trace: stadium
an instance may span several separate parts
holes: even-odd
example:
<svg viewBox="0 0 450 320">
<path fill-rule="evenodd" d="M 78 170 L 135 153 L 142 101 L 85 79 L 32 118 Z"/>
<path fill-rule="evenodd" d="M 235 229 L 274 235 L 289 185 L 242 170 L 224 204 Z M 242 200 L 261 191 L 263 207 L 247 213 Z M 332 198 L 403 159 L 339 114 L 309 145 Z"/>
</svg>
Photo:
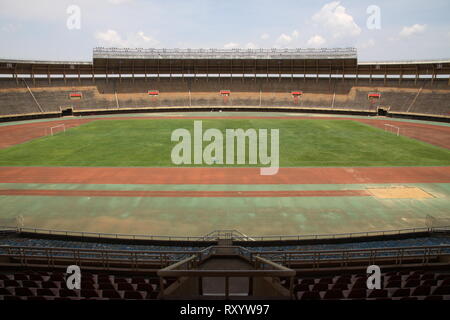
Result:
<svg viewBox="0 0 450 320">
<path fill-rule="evenodd" d="M 0 60 L 0 161 L 1 247 L 0 300 L 112 300 L 116 299 L 159 300 L 201 299 L 334 300 L 342 299 L 450 300 L 450 124 L 450 61 L 425 61 L 358 63 L 356 49 L 269 49 L 243 50 L 201 49 L 195 50 L 94 48 L 92 62 Z M 275 174 L 261 175 L 262 160 L 251 161 L 251 147 L 244 147 L 243 161 L 226 161 L 217 152 L 213 161 L 175 165 L 170 156 L 175 143 L 170 133 L 182 127 L 195 137 L 195 122 L 201 123 L 203 130 L 260 129 L 279 130 L 279 168 Z M 367 289 L 367 269 L 371 264 L 381 267 L 381 288 Z M 66 288 L 68 265 L 81 267 L 81 289 Z M 208 145 L 204 133 L 200 133 L 200 151 Z M 244 135 L 243 142 L 252 137 Z"/>
</svg>

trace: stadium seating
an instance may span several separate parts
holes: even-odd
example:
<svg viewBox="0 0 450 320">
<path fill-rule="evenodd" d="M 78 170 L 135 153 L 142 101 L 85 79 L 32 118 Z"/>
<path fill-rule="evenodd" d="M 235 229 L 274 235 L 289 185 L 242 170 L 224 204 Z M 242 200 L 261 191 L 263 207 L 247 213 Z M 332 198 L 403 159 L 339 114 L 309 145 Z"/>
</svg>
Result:
<svg viewBox="0 0 450 320">
<path fill-rule="evenodd" d="M 350 273 L 338 275 L 322 277 L 318 277 L 296 278 L 294 288 L 295 298 L 299 300 L 317 300 L 356 299 L 373 300 L 382 299 L 399 300 L 410 299 L 415 300 L 442 299 L 446 300 L 450 299 L 450 273 L 448 270 L 436 271 L 414 270 L 412 271 L 391 272 L 382 274 L 382 280 L 381 289 L 367 289 L 367 275 L 363 274 Z"/>
<path fill-rule="evenodd" d="M 11 300 L 17 298 L 23 300 L 82 300 L 86 299 L 103 300 L 123 299 L 128 300 L 156 299 L 159 291 L 159 278 L 144 277 L 134 275 L 126 276 L 122 276 L 106 273 L 100 273 L 96 274 L 88 273 L 83 273 L 80 290 L 71 290 L 67 289 L 64 274 L 59 272 L 36 272 L 31 271 L 27 272 L 6 272 L 0 273 L 0 300 Z M 34 281 L 29 279 L 40 279 Z"/>
<path fill-rule="evenodd" d="M 390 112 L 404 112 L 448 116 L 450 111 L 448 105 L 450 97 L 447 80 L 423 80 L 415 82 L 411 80 L 389 80 L 385 82 L 381 79 L 372 80 L 360 79 L 357 83 L 353 80 L 332 79 L 274 78 L 257 77 L 241 79 L 221 78 L 172 78 L 132 79 L 128 78 L 118 79 L 97 79 L 93 81 L 89 79 L 53 79 L 50 84 L 46 79 L 25 80 L 44 112 L 57 112 L 62 107 L 71 107 L 75 110 L 83 110 L 166 107 L 214 106 L 235 107 L 287 107 L 328 109 L 332 110 L 341 109 L 361 111 L 376 111 L 378 106 L 388 106 Z M 24 82 L 3 78 L 0 82 L 0 115 L 23 114 L 41 112 Z M 219 91 L 225 88 L 232 91 L 226 103 Z M 368 94 L 373 92 L 381 93 L 381 98 L 376 101 L 369 101 Z M 304 93 L 296 103 L 290 92 L 300 90 Z M 82 95 L 81 99 L 70 99 L 69 94 L 76 91 Z M 147 94 L 150 89 L 159 91 L 159 95 L 153 98 Z"/>
</svg>

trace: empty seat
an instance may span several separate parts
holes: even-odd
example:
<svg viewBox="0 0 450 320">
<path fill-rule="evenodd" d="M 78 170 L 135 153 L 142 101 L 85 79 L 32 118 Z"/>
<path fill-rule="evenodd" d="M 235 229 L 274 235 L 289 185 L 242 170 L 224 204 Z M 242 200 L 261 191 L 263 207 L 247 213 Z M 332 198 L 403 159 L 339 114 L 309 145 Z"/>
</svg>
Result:
<svg viewBox="0 0 450 320">
<path fill-rule="evenodd" d="M 426 296 L 430 295 L 431 291 L 431 290 L 430 286 L 427 286 L 423 285 L 414 289 L 412 293 L 412 296 Z"/>
<path fill-rule="evenodd" d="M 39 288 L 39 285 L 34 281 L 29 280 L 25 280 L 21 282 L 23 287 L 32 288 Z"/>
<path fill-rule="evenodd" d="M 41 282 L 42 289 L 43 288 L 58 288 L 58 286 L 55 282 L 51 281 L 45 281 Z"/>
<path fill-rule="evenodd" d="M 81 285 L 81 289 L 90 290 L 95 290 L 94 284 L 90 282 L 82 282 Z"/>
<path fill-rule="evenodd" d="M 1 288 L 0 286 L 0 296 L 12 295 L 11 291 L 5 288 Z"/>
<path fill-rule="evenodd" d="M 358 288 L 360 289 L 355 289 L 351 290 L 347 297 L 347 298 L 352 299 L 366 299 L 367 295 L 367 291 L 366 289 Z"/>
<path fill-rule="evenodd" d="M 5 288 L 6 287 L 20 287 L 20 285 L 18 281 L 14 280 L 4 280 L 3 284 Z"/>
<path fill-rule="evenodd" d="M 315 279 L 303 279 L 300 284 L 305 285 L 313 285 L 315 283 Z M 149 282 L 152 283 L 154 282 Z"/>
<path fill-rule="evenodd" d="M 428 296 L 423 299 L 425 300 L 443 300 L 443 296 L 435 295 L 431 295 L 433 296 Z"/>
<path fill-rule="evenodd" d="M 98 289 L 103 290 L 114 290 L 116 289 L 114 285 L 110 283 L 99 283 L 98 285 Z"/>
<path fill-rule="evenodd" d="M 318 283 L 314 285 L 311 291 L 327 291 L 328 289 L 328 284 Z"/>
<path fill-rule="evenodd" d="M 0 280 L 9 280 L 9 277 L 8 276 L 4 274 L 0 274 Z"/>
<path fill-rule="evenodd" d="M 22 274 L 14 274 L 14 280 L 29 280 L 28 275 Z"/>
<path fill-rule="evenodd" d="M 438 280 L 434 279 L 427 279 L 429 280 L 424 280 L 421 285 L 426 286 L 437 286 Z"/>
<path fill-rule="evenodd" d="M 42 296 L 31 296 L 27 297 L 27 300 L 32 301 L 42 301 L 49 300 L 46 297 Z"/>
<path fill-rule="evenodd" d="M 419 286 L 420 284 L 420 280 L 418 279 L 410 279 L 412 280 L 408 280 L 405 284 L 404 287 L 407 288 L 414 288 Z"/>
<path fill-rule="evenodd" d="M 434 280 L 435 276 L 435 274 L 430 272 L 426 272 L 428 273 L 423 274 L 421 278 L 421 280 Z"/>
<path fill-rule="evenodd" d="M 299 285 L 295 285 L 293 289 L 295 293 L 296 292 L 300 292 L 309 291 L 309 285 L 297 284 Z M 139 289 L 139 284 L 138 286 L 138 291 Z M 150 287 L 152 286 L 150 285 L 149 285 Z"/>
<path fill-rule="evenodd" d="M 103 290 L 102 292 L 102 296 L 103 298 L 114 299 L 120 299 L 122 298 L 120 294 L 115 290 Z"/>
<path fill-rule="evenodd" d="M 128 283 L 128 280 L 124 278 L 115 278 L 114 281 L 116 284 L 121 283 Z"/>
<path fill-rule="evenodd" d="M 118 290 L 125 291 L 134 291 L 134 290 L 133 286 L 129 283 L 125 282 L 121 283 L 118 283 Z"/>
<path fill-rule="evenodd" d="M 146 283 L 146 280 L 144 278 L 140 277 L 135 277 L 134 279 L 133 277 L 131 283 L 133 284 Z"/>
<path fill-rule="evenodd" d="M 401 281 L 389 281 L 385 287 L 386 288 L 401 288 L 401 283 L 402 285 Z"/>
<path fill-rule="evenodd" d="M 300 299 L 303 300 L 320 300 L 321 298 L 319 292 L 307 291 L 302 294 Z"/>
<path fill-rule="evenodd" d="M 322 278 L 319 280 L 319 284 L 332 284 L 333 282 L 333 278 Z"/>
<path fill-rule="evenodd" d="M 388 296 L 388 291 L 383 289 L 374 289 L 369 293 L 368 298 L 387 298 Z"/>
<path fill-rule="evenodd" d="M 401 281 L 402 279 L 403 278 L 399 275 L 392 275 L 394 276 L 387 277 L 387 281 L 389 282 L 396 281 Z"/>
<path fill-rule="evenodd" d="M 132 299 L 136 300 L 139 299 L 139 300 L 143 299 L 143 297 L 141 293 L 137 291 L 125 291 L 124 294 L 124 299 Z"/>
<path fill-rule="evenodd" d="M 137 290 L 139 291 L 152 292 L 153 290 L 153 288 L 151 284 L 145 283 L 141 283 L 137 285 Z"/>
<path fill-rule="evenodd" d="M 404 288 L 399 288 L 401 289 L 397 289 L 392 295 L 392 297 L 406 297 L 410 296 L 410 289 Z"/>
<path fill-rule="evenodd" d="M 51 290 L 47 288 L 38 288 L 36 291 L 36 295 L 39 296 L 55 296 L 54 292 Z"/>
<path fill-rule="evenodd" d="M 90 289 L 81 289 L 80 293 L 80 297 L 89 298 L 98 298 L 99 296 L 98 292 L 96 290 Z"/>
<path fill-rule="evenodd" d="M 26 296 L 26 297 L 30 296 L 34 296 L 35 294 L 28 288 L 15 288 L 15 295 L 18 296 Z"/>
<path fill-rule="evenodd" d="M 434 290 L 432 294 L 435 295 L 450 295 L 450 286 L 441 286 L 439 287 L 438 287 Z"/>
<path fill-rule="evenodd" d="M 344 298 L 343 294 L 341 290 L 330 290 L 325 292 L 324 299 L 342 299 Z"/>
<path fill-rule="evenodd" d="M 351 276 L 341 276 L 339 277 L 338 277 L 336 281 L 335 282 L 335 283 L 340 284 L 350 284 L 351 282 Z"/>
<path fill-rule="evenodd" d="M 30 280 L 35 281 L 42 281 L 43 279 L 43 277 L 41 275 L 37 274 L 31 274 L 29 277 Z"/>
<path fill-rule="evenodd" d="M 349 289 L 348 288 L 348 284 L 344 283 L 336 283 L 332 286 L 332 290 L 341 290 L 341 291 Z"/>
<path fill-rule="evenodd" d="M 78 295 L 76 291 L 74 290 L 64 289 L 60 289 L 59 292 L 59 296 L 64 298 L 65 297 L 78 297 Z"/>
</svg>

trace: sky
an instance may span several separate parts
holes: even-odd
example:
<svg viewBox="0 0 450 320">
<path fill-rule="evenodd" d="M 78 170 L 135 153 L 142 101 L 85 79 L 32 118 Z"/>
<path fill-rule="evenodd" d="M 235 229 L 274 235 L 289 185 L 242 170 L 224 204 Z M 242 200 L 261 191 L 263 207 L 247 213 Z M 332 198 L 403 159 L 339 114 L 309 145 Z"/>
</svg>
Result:
<svg viewBox="0 0 450 320">
<path fill-rule="evenodd" d="M 450 59 L 450 0 L 361 0 L 357 1 L 241 0 L 58 0 L 0 0 L 0 59 L 20 59 L 78 61 L 92 61 L 92 48 L 97 47 L 168 48 L 326 48 L 357 47 L 359 61 L 381 61 Z"/>
</svg>

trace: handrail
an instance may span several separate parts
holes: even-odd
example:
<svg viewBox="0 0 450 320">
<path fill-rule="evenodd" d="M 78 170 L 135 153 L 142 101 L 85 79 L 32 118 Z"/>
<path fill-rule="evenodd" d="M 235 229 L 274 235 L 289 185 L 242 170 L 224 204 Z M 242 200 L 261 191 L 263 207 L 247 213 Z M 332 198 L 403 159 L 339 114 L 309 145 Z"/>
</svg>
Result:
<svg viewBox="0 0 450 320">
<path fill-rule="evenodd" d="M 306 240 L 335 239 L 376 236 L 393 235 L 408 233 L 450 231 L 450 226 L 444 226 L 440 227 L 423 227 L 387 230 L 379 230 L 360 232 L 341 233 L 331 234 L 286 235 L 273 235 L 257 236 L 233 235 L 232 240 L 237 241 L 272 241 L 295 240 Z M 15 231 L 18 233 L 26 232 L 39 234 L 58 235 L 102 238 L 111 239 L 147 240 L 178 241 L 217 241 L 217 237 L 211 235 L 214 231 L 202 236 L 180 236 L 158 235 L 137 235 L 129 234 L 107 233 L 77 231 L 48 229 L 23 227 L 0 226 L 0 230 L 6 230 Z M 229 231 L 235 231 L 239 234 L 243 234 L 235 229 Z"/>
</svg>

